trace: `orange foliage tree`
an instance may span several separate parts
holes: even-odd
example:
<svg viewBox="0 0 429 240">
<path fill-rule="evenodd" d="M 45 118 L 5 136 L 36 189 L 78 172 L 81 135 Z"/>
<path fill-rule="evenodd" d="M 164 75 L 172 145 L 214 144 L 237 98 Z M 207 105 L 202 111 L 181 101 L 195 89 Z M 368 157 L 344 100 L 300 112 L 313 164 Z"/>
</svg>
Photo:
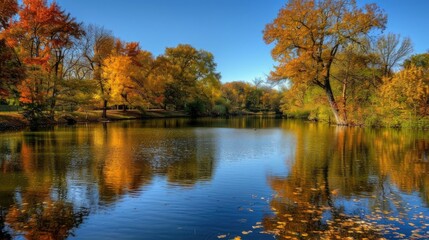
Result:
<svg viewBox="0 0 429 240">
<path fill-rule="evenodd" d="M 6 42 L 4 38 L 4 32 L 9 26 L 10 21 L 13 16 L 18 12 L 18 4 L 16 0 L 1 0 L 0 3 L 0 97 L 9 97 L 12 93 L 14 96 L 17 91 L 16 87 L 24 76 L 24 68 L 22 65 L 13 49 L 6 45 Z"/>
<path fill-rule="evenodd" d="M 113 54 L 104 60 L 103 68 L 102 77 L 108 81 L 106 83 L 108 87 L 106 89 L 104 99 L 108 99 L 117 103 L 120 102 L 124 103 L 124 110 L 125 108 L 125 103 L 129 102 L 129 97 L 132 93 L 132 90 L 135 89 L 135 85 L 133 81 L 132 82 L 132 77 L 136 75 L 136 69 L 133 63 L 132 58 L 138 55 L 140 51 L 138 43 L 129 43 L 124 46 L 123 47 L 123 43 L 117 40 L 115 54 Z"/>
<path fill-rule="evenodd" d="M 156 101 L 153 100 L 154 94 L 158 91 L 159 85 L 156 81 L 161 78 L 154 76 L 162 73 L 157 69 L 162 66 L 161 58 L 155 59 L 150 52 L 141 50 L 138 42 L 123 43 L 117 39 L 115 48 L 111 55 L 103 61 L 102 74 L 102 78 L 106 80 L 105 89 L 103 98 L 108 100 L 116 104 L 124 104 L 123 108 L 125 111 L 127 105 L 142 107 Z"/>
<path fill-rule="evenodd" d="M 18 11 L 18 5 L 17 0 L 0 0 L 0 30 L 5 29 L 8 27 L 10 20 Z"/>
<path fill-rule="evenodd" d="M 267 25 L 264 31 L 264 39 L 267 44 L 275 43 L 272 53 L 273 58 L 280 63 L 270 75 L 273 80 L 289 79 L 295 84 L 301 84 L 317 86 L 324 90 L 337 124 L 343 125 L 347 123 L 347 119 L 341 112 L 331 86 L 331 68 L 338 52 L 349 43 L 358 42 L 361 37 L 376 28 L 383 28 L 387 18 L 375 4 L 367 5 L 363 8 L 359 8 L 354 0 L 291 0 L 280 11 L 276 19 L 271 23 Z"/>
<path fill-rule="evenodd" d="M 68 14 L 67 14 L 54 2 L 49 5 L 46 0 L 23 0 L 23 4 L 18 13 L 19 19 L 11 23 L 8 29 L 6 29 L 4 34 L 8 45 L 15 48 L 23 62 L 27 65 L 28 76 L 22 83 L 20 87 L 21 93 L 21 102 L 26 105 L 29 109 L 27 116 L 31 119 L 36 119 L 45 116 L 45 111 L 50 110 L 48 117 L 53 119 L 57 96 L 59 93 L 59 87 L 62 75 L 62 64 L 64 57 L 64 51 L 72 46 L 74 38 L 79 38 L 83 33 L 78 23 Z"/>
</svg>

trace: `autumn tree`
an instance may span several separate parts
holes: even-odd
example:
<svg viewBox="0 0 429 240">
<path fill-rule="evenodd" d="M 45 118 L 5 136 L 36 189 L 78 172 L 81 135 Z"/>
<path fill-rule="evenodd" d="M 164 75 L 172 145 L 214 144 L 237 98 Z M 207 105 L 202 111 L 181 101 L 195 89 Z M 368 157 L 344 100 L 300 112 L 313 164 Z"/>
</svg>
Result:
<svg viewBox="0 0 429 240">
<path fill-rule="evenodd" d="M 264 87 L 263 89 L 262 87 L 262 95 L 260 101 L 261 106 L 261 110 L 266 111 L 272 111 L 276 113 L 281 113 L 280 108 L 282 97 L 282 92 L 272 88 L 268 87 Z"/>
<path fill-rule="evenodd" d="M 0 40 L 0 99 L 5 98 L 12 97 L 17 98 L 18 94 L 17 87 L 21 81 L 25 76 L 25 69 L 21 61 L 17 57 L 13 49 L 6 45 L 5 41 Z"/>
<path fill-rule="evenodd" d="M 376 92 L 378 88 L 381 84 L 382 72 L 379 68 L 378 64 L 379 60 L 378 55 L 371 50 L 369 43 L 362 47 L 364 43 L 358 44 L 355 43 L 345 46 L 341 52 L 337 54 L 336 60 L 332 67 L 332 77 L 335 81 L 333 85 L 336 90 L 341 94 L 338 95 L 339 107 L 345 117 L 350 123 L 357 124 L 363 124 L 363 121 L 366 117 L 367 113 L 366 111 L 371 108 L 371 98 Z"/>
<path fill-rule="evenodd" d="M 368 34 L 371 30 L 384 27 L 387 18 L 375 4 L 366 5 L 362 8 L 358 7 L 354 0 L 291 0 L 280 11 L 276 19 L 271 23 L 267 25 L 264 31 L 264 39 L 267 44 L 275 43 L 271 56 L 280 63 L 271 74 L 271 79 L 275 80 L 290 79 L 293 84 L 316 86 L 324 90 L 337 124 L 348 124 L 347 118 L 340 109 L 334 92 L 331 85 L 331 69 L 338 53 L 347 44 L 354 42 L 358 43 L 362 36 Z"/>
<path fill-rule="evenodd" d="M 429 114 L 429 54 L 424 53 L 414 55 L 404 60 L 403 69 L 393 74 L 389 77 L 387 76 L 383 77 L 383 82 L 376 96 L 376 111 L 380 116 L 381 123 L 393 126 L 397 126 L 406 125 L 415 126 L 425 119 Z"/>
<path fill-rule="evenodd" d="M 17 95 L 17 91 L 16 87 L 20 82 L 23 79 L 25 70 L 15 51 L 10 47 L 6 44 L 6 40 L 4 37 L 4 32 L 9 26 L 11 19 L 18 11 L 18 4 L 16 0 L 2 0 L 0 3 L 0 98 L 8 97 L 11 95 Z"/>
<path fill-rule="evenodd" d="M 108 92 L 107 79 L 102 77 L 103 67 L 104 61 L 111 55 L 114 48 L 115 39 L 110 31 L 104 29 L 104 28 L 93 25 L 89 25 L 85 27 L 86 35 L 83 37 L 81 42 L 79 43 L 82 47 L 83 61 L 82 67 L 77 74 L 89 75 L 90 79 L 94 80 L 99 91 L 98 97 L 102 102 L 102 118 L 107 118 L 108 96 Z"/>
<path fill-rule="evenodd" d="M 384 78 L 384 83 L 380 90 L 382 111 L 385 113 L 385 118 L 396 122 L 392 122 L 389 124 L 397 124 L 406 119 L 410 120 L 408 121 L 419 120 L 415 118 L 423 117 L 429 115 L 429 73 L 428 69 L 411 65 L 411 66 L 400 71 L 391 78 Z"/>
<path fill-rule="evenodd" d="M 242 81 L 238 81 L 230 82 L 223 84 L 221 88 L 222 97 L 227 105 L 230 113 L 234 114 L 242 112 L 243 110 L 256 112 L 259 111 L 273 111 L 277 113 L 280 113 L 280 108 L 282 96 L 281 92 L 265 82 L 260 79 L 256 79 L 251 83 Z"/>
<path fill-rule="evenodd" d="M 230 105 L 231 109 L 231 110 L 235 111 L 245 109 L 246 100 L 250 90 L 250 84 L 246 82 L 240 81 L 233 81 L 235 82 L 231 82 L 223 84 L 221 89 L 222 93 L 222 95 Z"/>
<path fill-rule="evenodd" d="M 10 20 L 18 11 L 18 4 L 17 0 L 0 0 L 0 31 L 4 30 L 4 29 L 8 28 L 9 24 L 10 24 Z"/>
<path fill-rule="evenodd" d="M 155 57 L 148 51 L 141 50 L 139 54 L 136 57 L 136 64 L 138 68 L 138 75 L 132 80 L 137 84 L 138 88 L 138 93 L 143 100 L 145 106 L 160 108 L 164 108 L 165 94 L 164 96 L 166 84 L 172 80 L 169 69 L 169 63 L 167 59 L 162 55 Z"/>
<path fill-rule="evenodd" d="M 152 53 L 141 49 L 138 42 L 125 43 L 117 41 L 115 49 L 110 56 L 105 59 L 102 70 L 102 77 L 106 79 L 106 92 L 109 96 L 109 100 L 116 104 L 120 104 L 124 105 L 124 111 L 128 105 L 132 106 L 144 111 L 145 108 L 152 105 L 157 105 L 161 103 L 162 96 L 165 82 L 170 80 L 167 62 L 164 57 L 153 58 Z M 167 71 L 162 71 L 161 68 L 167 68 Z"/>
<path fill-rule="evenodd" d="M 62 80 L 62 65 L 64 57 L 64 51 L 72 46 L 72 39 L 80 37 L 83 33 L 80 28 L 80 24 L 76 23 L 74 18 L 62 10 L 55 2 L 48 5 L 47 0 L 24 0 L 23 4 L 18 13 L 19 19 L 11 23 L 9 28 L 5 32 L 5 37 L 9 46 L 14 47 L 19 54 L 20 59 L 27 65 L 27 77 L 20 86 L 21 96 L 20 100 L 28 109 L 26 116 L 31 120 L 47 117 L 53 120 L 57 97 L 59 92 L 59 87 Z M 45 111 L 49 109 L 49 113 L 46 117 Z"/>
<path fill-rule="evenodd" d="M 122 103 L 125 107 L 126 103 L 130 103 L 130 95 L 137 89 L 136 84 L 133 80 L 137 74 L 138 70 L 133 62 L 133 58 L 139 54 L 140 50 L 137 43 L 129 43 L 124 47 L 122 43 L 117 39 L 117 47 L 116 52 L 104 60 L 104 64 L 102 76 L 103 78 L 107 79 L 107 89 L 105 98 L 118 103 Z"/>
</svg>

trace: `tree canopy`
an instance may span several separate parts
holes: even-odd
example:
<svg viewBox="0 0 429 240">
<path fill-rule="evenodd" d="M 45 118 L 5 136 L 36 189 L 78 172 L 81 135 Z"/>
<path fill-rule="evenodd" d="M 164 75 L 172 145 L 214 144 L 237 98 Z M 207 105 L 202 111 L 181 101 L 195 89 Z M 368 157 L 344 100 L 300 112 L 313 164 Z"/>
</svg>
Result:
<svg viewBox="0 0 429 240">
<path fill-rule="evenodd" d="M 275 80 L 289 79 L 295 84 L 316 85 L 324 90 L 333 113 L 338 124 L 347 124 L 346 116 L 340 110 L 331 85 L 331 70 L 338 53 L 350 43 L 359 43 L 364 36 L 377 28 L 384 28 L 386 17 L 376 5 L 372 4 L 361 8 L 357 6 L 354 0 L 326 0 L 322 1 L 306 0 L 291 0 L 280 11 L 276 19 L 271 23 L 267 25 L 264 31 L 264 39 L 267 44 L 275 43 L 271 56 L 280 63 L 271 74 L 271 78 Z"/>
</svg>

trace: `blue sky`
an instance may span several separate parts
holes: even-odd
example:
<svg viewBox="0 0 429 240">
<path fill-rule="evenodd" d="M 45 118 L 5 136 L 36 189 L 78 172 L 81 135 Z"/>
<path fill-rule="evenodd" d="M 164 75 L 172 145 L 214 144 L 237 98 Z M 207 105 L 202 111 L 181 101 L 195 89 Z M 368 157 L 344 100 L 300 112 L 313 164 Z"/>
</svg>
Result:
<svg viewBox="0 0 429 240">
<path fill-rule="evenodd" d="M 286 0 L 120 0 L 57 0 L 57 3 L 79 21 L 103 26 L 112 31 L 114 35 L 126 41 L 138 41 L 143 49 L 150 51 L 155 55 L 162 54 L 166 47 L 174 47 L 181 43 L 191 44 L 198 49 L 203 49 L 213 53 L 223 82 L 240 80 L 251 81 L 256 78 L 265 78 L 275 64 L 271 58 L 270 52 L 271 48 L 264 43 L 262 37 L 262 32 L 266 24 L 271 22 L 277 15 L 279 9 L 286 4 Z M 381 0 L 377 1 L 363 0 L 357 0 L 358 4 L 374 2 L 384 9 L 389 18 L 386 32 L 391 32 L 410 37 L 414 44 L 414 53 L 422 53 L 429 50 L 429 0 Z"/>
</svg>

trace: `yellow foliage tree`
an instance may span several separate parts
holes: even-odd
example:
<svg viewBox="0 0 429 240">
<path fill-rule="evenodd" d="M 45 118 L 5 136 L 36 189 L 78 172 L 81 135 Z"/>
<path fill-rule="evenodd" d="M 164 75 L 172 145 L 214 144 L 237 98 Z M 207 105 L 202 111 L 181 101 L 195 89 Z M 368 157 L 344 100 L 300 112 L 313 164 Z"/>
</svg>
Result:
<svg viewBox="0 0 429 240">
<path fill-rule="evenodd" d="M 111 56 L 105 59 L 102 77 L 107 79 L 107 83 L 108 87 L 106 92 L 107 96 L 104 96 L 104 98 L 114 102 L 124 104 L 129 102 L 129 96 L 135 87 L 135 83 L 131 79 L 135 71 L 132 65 L 132 59 L 128 56 L 120 56 Z"/>
<path fill-rule="evenodd" d="M 412 66 L 399 72 L 391 78 L 385 78 L 382 86 L 380 90 L 382 108 L 389 114 L 394 114 L 394 117 L 406 118 L 417 117 L 423 117 L 428 115 L 429 111 L 429 76 L 427 71 L 421 67 Z M 393 116 L 384 116 L 388 118 Z"/>
</svg>

